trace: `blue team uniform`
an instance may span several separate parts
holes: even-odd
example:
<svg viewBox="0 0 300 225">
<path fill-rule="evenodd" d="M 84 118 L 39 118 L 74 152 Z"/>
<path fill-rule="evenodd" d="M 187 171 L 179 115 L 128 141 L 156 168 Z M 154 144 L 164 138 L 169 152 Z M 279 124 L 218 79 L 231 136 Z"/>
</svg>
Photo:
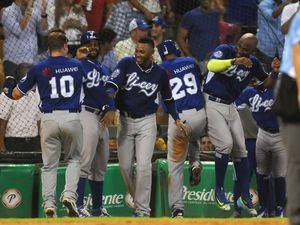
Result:
<svg viewBox="0 0 300 225">
<path fill-rule="evenodd" d="M 88 60 L 84 60 L 83 59 L 82 64 L 86 72 L 86 76 L 84 80 L 84 98 L 82 104 L 83 105 L 97 109 L 101 110 L 104 105 L 109 104 L 111 107 L 111 102 L 108 98 L 105 89 L 105 84 L 109 77 L 110 73 L 109 74 L 109 69 L 102 65 L 97 61 Z"/>
<path fill-rule="evenodd" d="M 170 85 L 172 89 L 172 93 L 173 97 L 176 102 L 176 107 L 179 113 L 185 110 L 196 108 L 198 111 L 204 107 L 204 99 L 203 94 L 201 90 L 201 72 L 199 67 L 192 58 L 188 57 L 178 57 L 173 60 L 164 60 L 161 66 L 166 70 L 170 80 Z"/>
<path fill-rule="evenodd" d="M 116 106 L 121 112 L 125 112 L 132 115 L 139 116 L 147 115 L 155 113 L 158 107 L 159 100 L 158 99 L 158 92 L 160 92 L 163 100 L 172 100 L 172 95 L 169 84 L 169 79 L 166 71 L 155 63 L 154 62 L 150 69 L 143 71 L 136 62 L 134 57 L 125 57 L 119 62 L 107 83 L 107 85 L 110 85 L 119 90 L 116 97 Z"/>
<path fill-rule="evenodd" d="M 27 75 L 18 83 L 17 88 L 24 94 L 34 87 L 35 83 L 37 85 L 41 101 L 40 105 L 39 105 L 41 112 L 51 112 L 55 110 L 70 110 L 75 112 L 80 110 L 80 96 L 82 88 L 83 77 L 85 72 L 80 61 L 62 56 L 57 57 L 51 57 L 41 62 L 28 71 Z"/>
<path fill-rule="evenodd" d="M 248 105 L 257 124 L 261 129 L 271 132 L 279 131 L 279 127 L 276 116 L 271 111 L 271 107 L 274 101 L 274 91 L 270 89 L 265 89 L 264 91 L 260 91 L 254 88 L 249 88 L 242 93 L 235 102 L 236 105 L 239 106 L 243 104 L 247 104 Z"/>
<path fill-rule="evenodd" d="M 250 55 L 249 57 L 254 65 L 250 68 L 248 68 L 243 65 L 235 65 L 231 67 L 225 71 L 219 73 L 209 72 L 207 76 L 205 85 L 204 86 L 204 92 L 208 94 L 213 97 L 218 98 L 224 102 L 222 103 L 228 104 L 232 103 L 248 85 L 252 78 L 254 77 L 262 81 L 268 76 L 259 62 L 256 57 Z M 210 58 L 213 59 L 232 59 L 236 57 L 236 48 L 231 45 L 224 44 L 217 47 L 213 53 Z"/>
</svg>

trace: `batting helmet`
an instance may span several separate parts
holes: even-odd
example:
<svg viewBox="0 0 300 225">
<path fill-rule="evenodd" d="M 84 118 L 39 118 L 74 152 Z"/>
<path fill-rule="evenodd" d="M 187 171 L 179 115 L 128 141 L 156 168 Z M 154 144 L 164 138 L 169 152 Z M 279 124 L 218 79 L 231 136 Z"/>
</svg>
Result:
<svg viewBox="0 0 300 225">
<path fill-rule="evenodd" d="M 162 59 L 164 59 L 165 56 L 170 54 L 174 54 L 178 57 L 181 56 L 181 53 L 177 44 L 173 40 L 167 39 L 169 40 L 165 40 L 157 46 L 158 51 Z"/>
<path fill-rule="evenodd" d="M 99 40 L 98 34 L 94 31 L 87 31 L 83 34 L 82 35 L 80 41 L 82 46 L 83 45 L 90 42 L 90 41 L 95 40 Z"/>
</svg>

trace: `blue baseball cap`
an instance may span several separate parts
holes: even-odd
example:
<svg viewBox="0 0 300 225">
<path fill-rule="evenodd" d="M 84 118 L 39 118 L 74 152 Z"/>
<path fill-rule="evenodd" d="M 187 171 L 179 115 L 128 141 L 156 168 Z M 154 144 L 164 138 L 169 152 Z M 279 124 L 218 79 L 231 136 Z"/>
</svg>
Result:
<svg viewBox="0 0 300 225">
<path fill-rule="evenodd" d="M 151 29 L 150 28 L 151 26 L 147 24 L 144 20 L 140 19 L 134 19 L 130 22 L 129 27 L 129 32 L 130 32 L 136 29 L 145 30 Z"/>
<path fill-rule="evenodd" d="M 181 52 L 176 42 L 172 40 L 168 39 L 166 40 L 165 40 L 157 46 L 158 51 L 162 59 L 164 59 L 166 55 L 173 54 L 175 54 L 177 58 L 181 56 Z"/>
<path fill-rule="evenodd" d="M 161 27 L 166 27 L 167 25 L 163 17 L 156 16 L 152 19 L 152 23 L 158 25 L 163 26 Z"/>
<path fill-rule="evenodd" d="M 90 42 L 90 41 L 95 40 L 99 40 L 98 34 L 94 31 L 87 31 L 83 34 L 82 35 L 80 41 L 81 45 L 83 45 Z"/>
</svg>

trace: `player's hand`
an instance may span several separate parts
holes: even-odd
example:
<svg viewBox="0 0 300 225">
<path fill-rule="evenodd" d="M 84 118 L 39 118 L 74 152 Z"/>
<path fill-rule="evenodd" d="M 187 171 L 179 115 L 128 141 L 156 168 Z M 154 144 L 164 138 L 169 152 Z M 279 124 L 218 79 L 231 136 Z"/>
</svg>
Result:
<svg viewBox="0 0 300 225">
<path fill-rule="evenodd" d="M 77 49 L 76 54 L 76 58 L 80 60 L 87 58 L 87 57 L 89 53 L 89 48 L 85 47 L 81 47 Z"/>
<path fill-rule="evenodd" d="M 234 62 L 234 65 L 243 65 L 247 67 L 247 68 L 251 68 L 253 64 L 251 60 L 249 58 L 245 57 L 239 57 L 241 58 L 236 58 Z"/>
<path fill-rule="evenodd" d="M 272 62 L 271 66 L 274 72 L 279 72 L 280 64 L 281 64 L 280 60 L 276 57 L 275 57 Z"/>
<path fill-rule="evenodd" d="M 102 125 L 107 127 L 108 126 L 112 125 L 114 123 L 115 115 L 115 111 L 107 111 L 103 117 L 100 121 L 102 124 Z"/>
<path fill-rule="evenodd" d="M 186 137 L 190 135 L 189 134 L 188 127 L 179 119 L 178 118 L 175 122 L 176 125 L 180 130 Z"/>
</svg>

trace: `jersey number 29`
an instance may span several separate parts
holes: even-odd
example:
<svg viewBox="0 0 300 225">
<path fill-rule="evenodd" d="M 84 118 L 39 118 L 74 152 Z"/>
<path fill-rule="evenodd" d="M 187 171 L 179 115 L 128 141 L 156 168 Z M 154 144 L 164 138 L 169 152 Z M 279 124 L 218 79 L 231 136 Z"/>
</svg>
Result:
<svg viewBox="0 0 300 225">
<path fill-rule="evenodd" d="M 170 85 L 172 89 L 172 95 L 175 101 L 182 98 L 185 97 L 187 93 L 191 95 L 196 94 L 198 91 L 197 83 L 196 82 L 195 75 L 192 73 L 188 73 L 183 76 L 183 79 L 181 79 L 177 77 L 170 79 Z M 185 90 L 181 90 L 183 83 L 186 88 Z"/>
<path fill-rule="evenodd" d="M 49 82 L 51 86 L 51 93 L 50 98 L 53 99 L 59 98 L 61 96 L 66 98 L 71 97 L 74 93 L 74 79 L 72 76 L 68 75 L 64 76 L 60 77 L 62 78 L 52 77 Z M 57 83 L 60 87 L 60 93 L 58 93 Z M 58 80 L 59 82 L 56 81 Z"/>
</svg>

